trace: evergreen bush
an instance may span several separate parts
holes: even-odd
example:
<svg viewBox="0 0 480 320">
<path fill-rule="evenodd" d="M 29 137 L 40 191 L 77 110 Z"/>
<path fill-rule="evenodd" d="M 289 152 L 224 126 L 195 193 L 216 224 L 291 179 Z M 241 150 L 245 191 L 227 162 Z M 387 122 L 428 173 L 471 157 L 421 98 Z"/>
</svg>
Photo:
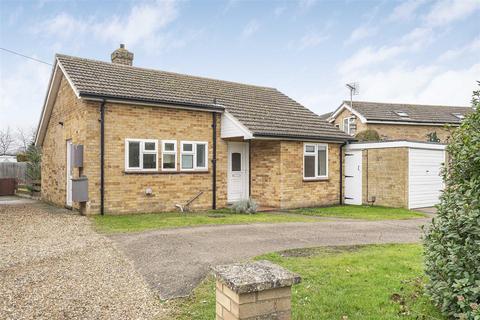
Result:
<svg viewBox="0 0 480 320">
<path fill-rule="evenodd" d="M 474 106 L 473 112 L 466 117 L 460 126 L 452 134 L 449 145 L 447 146 L 448 160 L 443 170 L 443 178 L 446 186 L 437 209 L 437 215 L 425 232 L 424 244 L 425 252 L 425 271 L 430 281 L 427 285 L 427 292 L 444 314 L 451 318 L 468 319 L 476 320 L 480 319 L 480 102 L 480 90 L 474 93 L 472 102 Z"/>
</svg>

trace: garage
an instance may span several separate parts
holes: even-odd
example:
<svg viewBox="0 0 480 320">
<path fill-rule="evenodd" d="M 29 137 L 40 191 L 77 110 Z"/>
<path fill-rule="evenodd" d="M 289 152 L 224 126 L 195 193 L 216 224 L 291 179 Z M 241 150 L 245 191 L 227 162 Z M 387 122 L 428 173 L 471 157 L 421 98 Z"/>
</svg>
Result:
<svg viewBox="0 0 480 320">
<path fill-rule="evenodd" d="M 344 203 L 357 205 L 364 204 L 369 204 L 393 207 L 418 208 L 433 206 L 439 202 L 439 198 L 444 187 L 441 175 L 441 169 L 445 159 L 445 144 L 404 141 L 389 141 L 384 142 L 351 143 L 345 146 L 344 153 Z"/>
</svg>

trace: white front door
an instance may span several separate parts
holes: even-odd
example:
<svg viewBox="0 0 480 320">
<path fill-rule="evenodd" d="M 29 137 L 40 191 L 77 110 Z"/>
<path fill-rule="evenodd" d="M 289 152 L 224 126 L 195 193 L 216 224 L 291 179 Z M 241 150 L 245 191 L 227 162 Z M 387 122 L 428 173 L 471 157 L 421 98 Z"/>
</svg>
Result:
<svg viewBox="0 0 480 320">
<path fill-rule="evenodd" d="M 362 151 L 360 150 L 351 151 L 345 150 L 345 179 L 344 204 L 362 205 Z"/>
<path fill-rule="evenodd" d="M 66 145 L 66 155 L 67 153 L 66 160 L 66 205 L 71 207 L 72 205 L 72 176 L 73 172 L 72 155 L 72 142 L 71 140 L 67 140 Z"/>
<path fill-rule="evenodd" d="M 242 142 L 228 142 L 228 178 L 227 182 L 228 202 L 230 203 L 242 200 L 248 199 L 249 195 L 248 189 L 249 185 L 249 165 L 248 161 L 249 157 L 248 152 L 248 143 Z"/>
</svg>

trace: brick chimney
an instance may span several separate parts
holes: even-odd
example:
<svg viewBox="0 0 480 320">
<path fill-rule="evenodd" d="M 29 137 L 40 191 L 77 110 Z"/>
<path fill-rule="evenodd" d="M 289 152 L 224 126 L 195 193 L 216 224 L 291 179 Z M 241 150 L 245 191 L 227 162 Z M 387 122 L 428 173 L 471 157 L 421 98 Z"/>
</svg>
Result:
<svg viewBox="0 0 480 320">
<path fill-rule="evenodd" d="M 116 49 L 111 55 L 111 59 L 112 63 L 132 66 L 134 54 L 126 49 L 124 44 L 120 44 L 120 48 Z"/>
</svg>

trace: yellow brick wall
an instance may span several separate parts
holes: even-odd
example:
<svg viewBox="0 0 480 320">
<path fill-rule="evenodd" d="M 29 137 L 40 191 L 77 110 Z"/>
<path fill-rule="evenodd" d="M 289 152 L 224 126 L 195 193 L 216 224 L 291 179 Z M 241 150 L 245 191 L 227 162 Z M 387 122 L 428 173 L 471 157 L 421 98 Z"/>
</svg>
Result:
<svg viewBox="0 0 480 320">
<path fill-rule="evenodd" d="M 200 192 L 204 192 L 192 205 L 192 209 L 209 209 L 212 205 L 212 157 L 213 153 L 212 122 L 212 114 L 208 112 L 203 112 L 156 107 L 132 106 L 120 104 L 107 104 L 105 119 L 105 139 L 106 143 L 105 164 L 105 212 L 126 213 L 137 213 L 175 210 L 175 203 L 183 204 Z M 125 142 L 126 138 L 169 140 L 177 140 L 177 173 L 162 173 L 160 169 L 161 158 L 159 141 L 159 171 L 154 173 L 125 173 Z M 180 172 L 180 141 L 208 141 L 208 172 Z M 220 117 L 217 116 L 217 207 L 226 206 L 226 163 L 227 145 L 220 137 Z M 154 193 L 150 196 L 145 195 L 145 188 L 151 188 Z"/>
<path fill-rule="evenodd" d="M 436 132 L 438 137 L 442 143 L 447 142 L 447 138 L 451 135 L 451 131 L 453 128 L 448 128 L 444 126 L 435 126 L 413 125 L 406 125 L 384 124 L 369 124 L 366 126 L 370 129 L 376 130 L 379 134 L 382 140 L 399 140 L 401 139 L 417 141 L 428 141 L 427 134 L 432 132 Z"/>
<path fill-rule="evenodd" d="M 321 206 L 335 204 L 339 204 L 339 178 L 340 180 L 339 171 L 339 144 L 328 144 L 328 179 L 311 181 L 304 181 L 303 176 L 303 147 L 304 143 L 300 141 L 281 141 L 281 208 L 287 208 Z"/>
<path fill-rule="evenodd" d="M 46 132 L 42 150 L 42 166 L 41 188 L 42 198 L 44 201 L 62 206 L 66 206 L 66 140 L 71 139 L 73 144 L 80 144 L 86 141 L 85 117 L 87 113 L 87 105 L 76 97 L 67 80 L 63 77 L 60 84 L 58 97 L 55 102 Z M 78 177 L 78 170 L 74 170 L 74 177 Z M 64 123 L 61 126 L 60 122 Z"/>
<path fill-rule="evenodd" d="M 280 162 L 281 142 L 273 140 L 272 141 L 262 140 L 253 140 L 250 147 L 251 189 L 251 196 L 261 207 L 280 207 L 280 174 L 281 176 Z"/>
<path fill-rule="evenodd" d="M 107 102 L 105 118 L 105 213 L 132 213 L 174 210 L 177 203 L 184 203 L 199 192 L 205 192 L 191 207 L 195 209 L 209 209 L 212 204 L 212 154 L 213 142 L 211 125 L 212 121 L 212 113 L 167 108 L 131 106 L 120 104 L 114 105 Z M 67 81 L 63 79 L 55 102 L 42 149 L 43 153 L 42 166 L 42 199 L 60 206 L 66 205 L 66 139 L 72 139 L 72 144 L 84 144 L 84 163 L 83 174 L 89 178 L 89 200 L 86 204 L 85 214 L 99 214 L 100 205 L 100 103 L 83 101 L 77 98 Z M 180 140 L 208 141 L 208 165 L 209 169 L 207 173 L 129 174 L 124 173 L 125 160 L 125 138 L 164 139 L 177 140 L 177 162 L 180 161 Z M 227 154 L 226 143 L 220 137 L 220 114 L 217 118 L 217 207 L 226 207 L 226 178 Z M 153 196 L 145 196 L 146 187 L 153 189 Z M 79 170 L 74 168 L 74 177 L 78 176 Z M 161 164 L 160 143 L 158 160 Z M 74 202 L 74 207 L 79 208 L 78 204 Z"/>
<path fill-rule="evenodd" d="M 384 148 L 382 149 L 369 149 L 363 150 L 362 183 L 363 203 L 366 204 L 371 200 L 374 195 L 376 198 L 375 205 L 394 207 L 408 207 L 408 148 Z"/>
</svg>

